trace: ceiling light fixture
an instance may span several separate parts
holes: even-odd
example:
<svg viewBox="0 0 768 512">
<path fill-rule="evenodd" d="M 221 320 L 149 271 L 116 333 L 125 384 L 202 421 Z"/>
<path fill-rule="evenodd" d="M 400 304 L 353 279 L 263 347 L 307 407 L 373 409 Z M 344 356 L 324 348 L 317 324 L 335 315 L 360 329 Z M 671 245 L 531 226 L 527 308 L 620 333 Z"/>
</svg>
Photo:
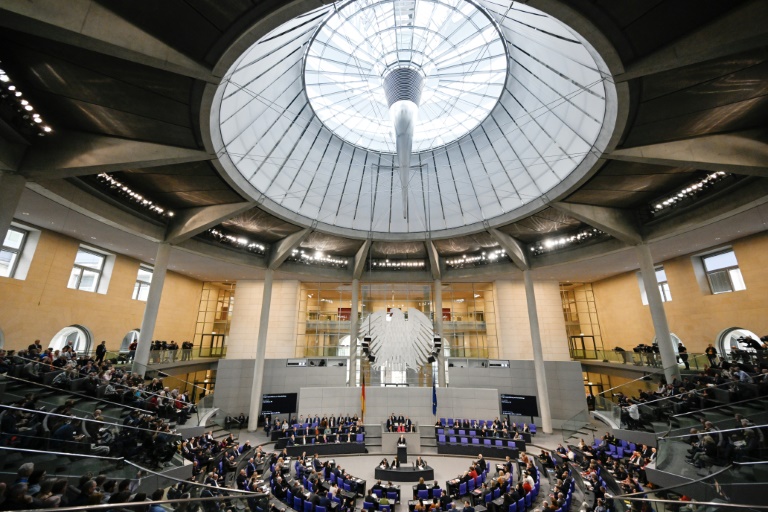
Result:
<svg viewBox="0 0 768 512">
<path fill-rule="evenodd" d="M 23 95 L 4 69 L 0 69 L 0 104 L 7 108 L 0 108 L 0 116 L 26 136 L 43 136 L 52 132 L 51 126 L 43 125 L 43 121 L 39 114 L 34 112 L 35 108 L 30 103 L 27 99 L 21 99 Z"/>
<path fill-rule="evenodd" d="M 174 212 L 162 207 L 153 201 L 148 199 L 117 179 L 107 173 L 101 173 L 96 176 L 97 181 L 108 189 L 114 195 L 122 198 L 142 207 L 151 213 L 161 217 L 174 217 Z"/>
<path fill-rule="evenodd" d="M 652 203 L 649 208 L 652 214 L 656 215 L 672 207 L 677 206 L 701 195 L 717 183 L 733 175 L 722 171 L 717 171 L 706 175 L 706 176 L 694 182 L 687 185 L 671 195 L 662 198 Z"/>
<path fill-rule="evenodd" d="M 574 245 L 584 243 L 606 234 L 595 228 L 588 228 L 576 233 L 568 236 L 564 236 L 557 238 L 551 238 L 540 241 L 533 244 L 529 249 L 535 257 L 546 252 L 550 252 L 562 249 Z"/>
</svg>

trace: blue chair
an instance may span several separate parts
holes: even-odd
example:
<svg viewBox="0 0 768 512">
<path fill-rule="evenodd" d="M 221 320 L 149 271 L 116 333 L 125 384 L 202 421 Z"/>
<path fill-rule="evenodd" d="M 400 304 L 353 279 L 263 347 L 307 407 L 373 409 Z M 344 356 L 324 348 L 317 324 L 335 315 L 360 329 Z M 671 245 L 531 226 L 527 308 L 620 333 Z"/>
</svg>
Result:
<svg viewBox="0 0 768 512">
<path fill-rule="evenodd" d="M 446 512 L 453 509 L 453 504 L 454 503 L 451 502 L 447 503 L 446 508 L 445 507 Z"/>
<path fill-rule="evenodd" d="M 486 508 L 488 508 L 491 501 L 492 501 L 493 497 L 494 496 L 490 493 L 486 493 L 484 497 L 484 500 Z"/>
<path fill-rule="evenodd" d="M 501 440 L 496 440 L 495 443 L 496 446 L 501 447 L 503 446 L 503 441 Z"/>
<path fill-rule="evenodd" d="M 611 455 L 613 459 L 619 460 L 624 458 L 624 448 L 620 447 L 617 447 L 616 451 L 617 452 Z"/>
<path fill-rule="evenodd" d="M 363 443 L 364 441 L 364 434 L 357 434 L 356 438 L 356 442 L 359 443 Z"/>
<path fill-rule="evenodd" d="M 515 503 L 511 503 L 509 507 L 508 512 L 517 512 L 517 504 Z"/>
<path fill-rule="evenodd" d="M 293 496 L 291 491 L 289 490 L 288 489 L 286 496 L 286 501 L 289 506 L 293 503 Z"/>
<path fill-rule="evenodd" d="M 455 436 L 451 436 L 449 439 L 450 444 L 451 443 L 455 443 L 457 442 L 457 438 Z"/>
<path fill-rule="evenodd" d="M 383 491 L 380 489 L 374 489 L 373 492 L 379 499 L 381 499 L 383 495 Z"/>
<path fill-rule="evenodd" d="M 419 490 L 417 493 L 417 495 L 419 500 L 425 500 L 429 498 L 429 491 L 425 489 L 426 490 Z"/>
<path fill-rule="evenodd" d="M 378 512 L 390 512 L 390 505 L 381 505 L 378 510 L 380 511 Z"/>
<path fill-rule="evenodd" d="M 525 497 L 525 504 L 526 508 L 530 508 L 532 502 L 532 498 L 531 493 L 527 493 Z"/>
<path fill-rule="evenodd" d="M 482 475 L 478 475 L 474 480 L 475 484 L 476 489 L 477 488 L 481 487 L 483 482 L 482 477 Z"/>
<path fill-rule="evenodd" d="M 437 430 L 437 434 L 443 434 L 445 433 L 443 428 L 438 428 Z"/>
<path fill-rule="evenodd" d="M 332 483 L 336 483 L 337 482 L 337 478 L 335 473 L 331 473 L 330 476 L 330 480 Z"/>
<path fill-rule="evenodd" d="M 463 445 L 467 445 L 468 443 L 468 438 L 466 437 L 461 437 L 461 444 Z"/>
<path fill-rule="evenodd" d="M 446 441 L 446 436 L 444 435 L 438 435 L 438 443 L 444 444 Z"/>
<path fill-rule="evenodd" d="M 482 444 L 489 446 L 491 446 L 491 440 L 489 439 L 484 439 L 484 443 Z"/>
<path fill-rule="evenodd" d="M 363 510 L 373 510 L 373 508 L 374 504 L 370 502 L 363 502 Z"/>
<path fill-rule="evenodd" d="M 470 494 L 476 487 L 474 479 L 472 479 L 467 482 L 468 485 L 467 488 Z"/>
<path fill-rule="evenodd" d="M 433 498 L 438 498 L 438 499 L 442 497 L 442 489 L 438 488 L 436 488 L 432 490 Z"/>
<path fill-rule="evenodd" d="M 347 481 L 343 482 L 343 486 L 342 486 L 345 491 L 350 492 L 351 492 L 351 486 Z"/>
<path fill-rule="evenodd" d="M 460 436 L 464 436 L 466 435 L 466 431 L 462 429 L 461 429 L 457 431 Z"/>
<path fill-rule="evenodd" d="M 318 506 L 315 507 L 315 512 L 326 512 L 326 507 Z"/>
<path fill-rule="evenodd" d="M 464 496 L 468 494 L 467 489 L 467 483 L 460 483 L 459 488 L 459 496 Z"/>
<path fill-rule="evenodd" d="M 310 501 L 305 501 L 304 504 L 303 508 L 304 512 L 313 512 L 314 504 Z"/>
<path fill-rule="evenodd" d="M 342 504 L 342 503 L 341 499 L 335 496 L 331 498 L 332 502 L 334 502 L 338 504 L 339 511 Z"/>
<path fill-rule="evenodd" d="M 387 497 L 390 502 L 390 503 L 395 504 L 398 502 L 398 493 L 396 492 L 388 492 L 387 495 Z"/>
<path fill-rule="evenodd" d="M 294 496 L 293 501 L 293 506 L 294 510 L 299 511 L 303 510 L 302 509 L 302 500 L 299 496 Z"/>
<path fill-rule="evenodd" d="M 525 500 L 524 498 L 520 498 L 517 502 L 517 508 L 518 512 L 522 512 L 525 511 Z"/>
<path fill-rule="evenodd" d="M 446 424 L 446 420 L 445 418 L 441 418 L 439 419 L 440 423 L 441 426 L 445 426 Z"/>
<path fill-rule="evenodd" d="M 501 494 L 501 490 L 498 488 L 493 491 L 493 496 L 492 494 L 494 500 L 499 498 Z"/>
<path fill-rule="evenodd" d="M 530 434 L 533 436 L 535 436 L 537 432 L 536 425 L 532 423 L 529 426 Z"/>
<path fill-rule="evenodd" d="M 633 452 L 636 451 L 636 444 L 631 442 L 629 444 L 629 451 Z"/>
<path fill-rule="evenodd" d="M 477 435 L 476 431 L 474 430 L 470 430 L 469 433 L 469 435 L 473 437 Z"/>
<path fill-rule="evenodd" d="M 475 437 L 473 437 L 472 440 L 472 444 L 476 444 L 479 445 L 480 443 L 480 442 L 479 438 Z"/>
</svg>

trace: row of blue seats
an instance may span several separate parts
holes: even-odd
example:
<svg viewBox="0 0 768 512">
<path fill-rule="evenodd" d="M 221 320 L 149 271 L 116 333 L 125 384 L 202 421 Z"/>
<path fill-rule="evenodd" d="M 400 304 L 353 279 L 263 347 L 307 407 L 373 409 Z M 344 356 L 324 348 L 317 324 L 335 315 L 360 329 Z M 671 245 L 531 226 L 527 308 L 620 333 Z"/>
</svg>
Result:
<svg viewBox="0 0 768 512">
<path fill-rule="evenodd" d="M 517 442 L 512 440 L 508 440 L 484 438 L 475 437 L 471 438 L 463 437 L 458 438 L 453 436 L 438 435 L 438 443 L 443 444 L 458 444 L 467 445 L 471 444 L 475 445 L 503 447 L 517 448 Z"/>
<path fill-rule="evenodd" d="M 457 429 L 462 428 L 463 422 L 468 422 L 471 426 L 470 428 L 482 429 L 484 427 L 491 428 L 494 423 L 494 420 L 476 420 L 464 419 L 440 418 L 439 421 L 440 426 L 444 428 L 455 428 Z M 526 425 L 528 425 L 530 433 L 534 436 L 537 432 L 535 424 L 531 423 Z"/>
</svg>

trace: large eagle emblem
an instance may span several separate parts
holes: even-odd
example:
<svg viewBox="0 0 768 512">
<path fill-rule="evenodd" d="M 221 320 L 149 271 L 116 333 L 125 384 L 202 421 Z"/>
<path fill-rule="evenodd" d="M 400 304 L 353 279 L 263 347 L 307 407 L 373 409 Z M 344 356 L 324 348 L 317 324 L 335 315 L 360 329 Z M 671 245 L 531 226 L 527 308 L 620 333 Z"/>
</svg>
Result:
<svg viewBox="0 0 768 512">
<path fill-rule="evenodd" d="M 409 368 L 417 371 L 425 364 L 432 351 L 434 331 L 431 320 L 420 311 L 414 308 L 408 308 L 407 315 L 398 308 L 392 308 L 388 313 L 383 311 L 371 313 L 361 324 L 360 338 L 367 336 L 371 338 L 370 353 L 376 357 L 371 366 L 380 368 L 385 367 L 399 371 L 403 371 Z"/>
</svg>

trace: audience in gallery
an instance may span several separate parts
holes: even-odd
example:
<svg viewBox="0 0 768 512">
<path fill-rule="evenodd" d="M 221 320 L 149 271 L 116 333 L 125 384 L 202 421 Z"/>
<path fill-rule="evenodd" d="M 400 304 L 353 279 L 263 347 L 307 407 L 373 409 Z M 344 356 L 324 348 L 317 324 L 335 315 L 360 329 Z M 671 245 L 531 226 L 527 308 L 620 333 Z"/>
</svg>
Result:
<svg viewBox="0 0 768 512">
<path fill-rule="evenodd" d="M 385 423 L 385 427 L 388 432 L 394 432 L 407 433 L 416 431 L 416 425 L 412 422 L 408 416 L 397 415 L 393 412 L 387 419 Z"/>
</svg>

